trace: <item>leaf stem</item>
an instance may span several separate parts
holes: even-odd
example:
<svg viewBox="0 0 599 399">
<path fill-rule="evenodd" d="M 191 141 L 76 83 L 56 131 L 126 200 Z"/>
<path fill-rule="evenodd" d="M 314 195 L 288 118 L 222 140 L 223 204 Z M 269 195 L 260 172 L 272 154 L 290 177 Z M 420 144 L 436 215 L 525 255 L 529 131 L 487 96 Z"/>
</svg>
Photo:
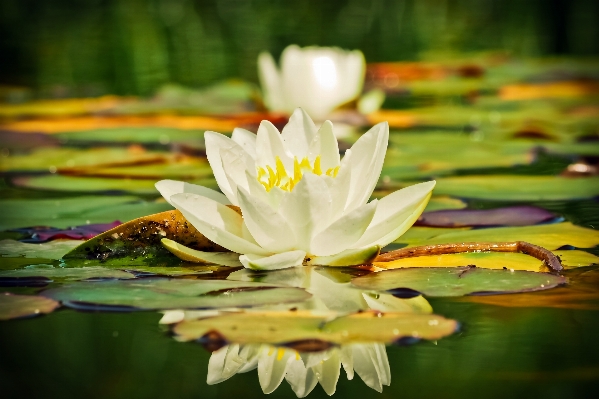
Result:
<svg viewBox="0 0 599 399">
<path fill-rule="evenodd" d="M 563 270 L 560 258 L 545 248 L 522 241 L 514 242 L 481 242 L 442 244 L 404 248 L 380 254 L 373 262 L 387 262 L 399 259 L 423 256 L 438 255 L 471 252 L 509 252 L 526 254 L 543 261 L 548 267 L 557 272 Z"/>
</svg>

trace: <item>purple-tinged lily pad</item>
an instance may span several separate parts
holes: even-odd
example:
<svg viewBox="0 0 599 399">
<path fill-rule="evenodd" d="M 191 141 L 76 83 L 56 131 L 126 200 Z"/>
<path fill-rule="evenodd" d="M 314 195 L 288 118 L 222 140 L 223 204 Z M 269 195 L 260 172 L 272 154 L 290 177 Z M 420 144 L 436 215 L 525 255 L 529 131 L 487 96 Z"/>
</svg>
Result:
<svg viewBox="0 0 599 399">
<path fill-rule="evenodd" d="M 527 292 L 545 290 L 566 283 L 566 278 L 558 275 L 525 271 L 486 269 L 470 266 L 472 267 L 440 268 L 412 268 L 398 269 L 369 274 L 365 276 L 354 278 L 351 283 L 358 288 L 385 291 L 401 297 L 410 294 L 419 293 L 428 297 L 451 297 L 469 295 L 488 295 Z"/>
<path fill-rule="evenodd" d="M 442 227 L 480 227 L 503 226 L 520 226 L 533 225 L 557 219 L 555 215 L 545 209 L 531 206 L 513 206 L 494 209 L 482 210 L 463 209 L 453 210 L 441 210 L 424 213 L 416 223 L 419 226 Z"/>
<path fill-rule="evenodd" d="M 115 221 L 110 223 L 91 224 L 73 227 L 66 229 L 62 229 L 44 226 L 38 226 L 16 229 L 10 230 L 28 236 L 20 241 L 30 243 L 41 243 L 56 239 L 88 240 L 102 233 L 122 224 L 120 221 Z"/>
<path fill-rule="evenodd" d="M 59 302 L 56 301 L 49 298 L 38 296 L 16 295 L 5 293 L 0 295 L 0 320 L 9 320 L 11 319 L 27 317 L 50 313 L 60 306 Z"/>
</svg>

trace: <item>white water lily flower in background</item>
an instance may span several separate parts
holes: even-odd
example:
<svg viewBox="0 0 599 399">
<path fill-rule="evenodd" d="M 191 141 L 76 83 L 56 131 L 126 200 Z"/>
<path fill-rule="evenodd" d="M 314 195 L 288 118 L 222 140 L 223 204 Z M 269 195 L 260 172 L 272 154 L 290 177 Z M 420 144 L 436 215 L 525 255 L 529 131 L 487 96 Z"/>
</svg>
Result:
<svg viewBox="0 0 599 399">
<path fill-rule="evenodd" d="M 231 138 L 215 132 L 205 132 L 207 157 L 222 193 L 200 186 L 169 180 L 160 181 L 155 186 L 170 204 L 176 207 L 195 228 L 213 242 L 239 255 L 239 262 L 248 268 L 262 270 L 279 269 L 307 264 L 339 266 L 357 265 L 372 262 L 382 247 L 394 241 L 412 226 L 426 207 L 435 183 L 434 181 L 413 185 L 388 195 L 380 200 L 368 202 L 380 175 L 387 147 L 389 131 L 387 123 L 379 123 L 359 138 L 341 160 L 331 121 L 325 121 L 318 131 L 311 119 L 302 109 L 296 109 L 281 134 L 269 121 L 262 121 L 256 135 L 244 129 L 235 129 Z M 207 253 L 186 249 L 199 259 L 206 259 L 207 263 L 218 263 L 220 253 Z"/>
<path fill-rule="evenodd" d="M 332 47 L 309 47 L 301 48 L 296 45 L 291 45 L 284 50 L 281 56 L 279 69 L 270 53 L 264 52 L 260 54 L 258 60 L 258 71 L 266 105 L 271 111 L 292 112 L 296 107 L 301 107 L 313 118 L 321 121 L 333 110 L 339 106 L 355 99 L 360 95 L 363 86 L 365 74 L 365 60 L 363 54 L 359 50 L 348 51 Z"/>
<path fill-rule="evenodd" d="M 268 394 L 274 391 L 281 383 L 285 379 L 299 398 L 306 397 L 315 387 L 319 383 L 328 395 L 334 395 L 340 374 L 340 369 L 343 367 L 349 380 L 354 378 L 354 370 L 368 386 L 378 392 L 382 392 L 383 385 L 390 385 L 391 377 L 388 359 L 384 344 L 374 343 L 368 344 L 350 344 L 320 352 L 300 353 L 293 349 L 263 344 L 240 345 L 236 344 L 225 346 L 212 353 L 208 366 L 207 384 L 211 385 L 219 383 L 231 378 L 234 374 L 247 372 L 257 368 L 260 385 L 264 393 Z"/>
</svg>

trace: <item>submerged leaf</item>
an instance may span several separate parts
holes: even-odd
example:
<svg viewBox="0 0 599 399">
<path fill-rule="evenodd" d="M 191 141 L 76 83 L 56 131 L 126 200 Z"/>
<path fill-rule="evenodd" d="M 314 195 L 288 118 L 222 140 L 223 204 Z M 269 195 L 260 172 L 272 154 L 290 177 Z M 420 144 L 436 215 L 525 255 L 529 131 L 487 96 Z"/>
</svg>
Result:
<svg viewBox="0 0 599 399">
<path fill-rule="evenodd" d="M 2 240 L 0 243 L 0 256 L 5 257 L 19 257 L 45 259 L 60 259 L 68 252 L 75 247 L 82 243 L 78 240 L 57 240 L 46 243 L 38 244 L 30 244 L 12 240 Z"/>
<path fill-rule="evenodd" d="M 302 302 L 312 296 L 302 289 L 257 283 L 217 280 L 200 280 L 156 278 L 139 279 L 92 282 L 80 282 L 44 291 L 41 295 L 60 301 L 66 306 L 82 309 L 131 310 L 186 309 L 202 309 L 240 307 L 248 307 L 269 304 L 296 302 Z"/>
<path fill-rule="evenodd" d="M 551 274 L 509 270 L 496 270 L 473 267 L 458 267 L 456 268 L 409 268 L 392 270 L 375 273 L 353 279 L 352 284 L 359 288 L 396 293 L 408 290 L 417 292 L 429 297 L 445 297 L 481 294 L 485 295 L 544 290 L 566 283 L 566 278 Z"/>
<path fill-rule="evenodd" d="M 313 340 L 339 344 L 362 342 L 378 342 L 391 343 L 407 337 L 435 340 L 451 334 L 457 330 L 458 322 L 437 315 L 393 312 L 389 313 L 370 311 L 335 318 L 336 313 L 318 314 L 310 312 L 296 311 L 298 312 L 259 312 L 227 313 L 214 317 L 201 318 L 197 320 L 186 320 L 176 325 L 173 330 L 181 340 L 210 339 L 209 332 L 215 332 L 227 342 L 243 344 L 256 343 L 264 343 L 293 346 L 298 342 Z"/>
<path fill-rule="evenodd" d="M 124 271 L 110 268 L 96 267 L 72 268 L 30 268 L 15 270 L 4 271 L 0 272 L 0 285 L 28 285 L 26 281 L 39 277 L 46 278 L 48 283 L 52 281 L 62 282 L 92 279 L 131 279 L 136 277 L 132 274 Z"/>
<path fill-rule="evenodd" d="M 4 294 L 0 294 L 0 320 L 8 320 L 18 318 L 34 316 L 50 313 L 60 306 L 60 305 L 57 301 L 40 296 L 14 295 L 6 293 Z"/>
</svg>

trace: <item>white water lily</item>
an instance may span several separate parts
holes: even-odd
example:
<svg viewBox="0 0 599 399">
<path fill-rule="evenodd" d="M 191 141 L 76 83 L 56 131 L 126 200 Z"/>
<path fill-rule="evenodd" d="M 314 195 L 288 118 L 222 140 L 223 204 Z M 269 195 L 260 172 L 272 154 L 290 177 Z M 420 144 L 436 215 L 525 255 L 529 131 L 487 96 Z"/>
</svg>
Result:
<svg viewBox="0 0 599 399">
<path fill-rule="evenodd" d="M 295 45 L 286 47 L 281 56 L 279 69 L 272 56 L 267 51 L 260 54 L 258 60 L 259 77 L 264 94 L 265 105 L 272 111 L 291 112 L 297 107 L 301 107 L 312 117 L 318 120 L 323 120 L 333 109 L 358 97 L 362 89 L 365 73 L 365 60 L 363 54 L 358 50 L 346 51 L 339 48 L 321 47 L 311 47 L 301 48 Z"/>
<path fill-rule="evenodd" d="M 223 347 L 211 354 L 208 367 L 207 383 L 211 385 L 219 383 L 231 378 L 234 374 L 247 372 L 257 368 L 260 385 L 265 394 L 275 391 L 284 379 L 288 382 L 298 397 L 306 397 L 319 383 L 328 395 L 334 395 L 342 366 L 345 371 L 348 379 L 352 381 L 355 371 L 370 388 L 382 393 L 383 385 L 390 385 L 391 377 L 389 364 L 384 344 L 374 343 L 367 344 L 350 344 L 320 352 L 300 353 L 293 349 L 263 344 L 242 345 L 234 344 Z"/>
<path fill-rule="evenodd" d="M 235 129 L 231 138 L 215 132 L 205 132 L 207 157 L 222 193 L 200 186 L 169 180 L 158 181 L 156 187 L 169 203 L 176 207 L 195 228 L 213 242 L 239 255 L 239 262 L 249 269 L 274 270 L 306 264 L 341 266 L 357 265 L 371 262 L 382 247 L 394 241 L 412 226 L 425 208 L 434 186 L 434 181 L 413 185 L 388 195 L 382 199 L 368 202 L 380 175 L 387 147 L 389 132 L 387 123 L 380 123 L 361 136 L 341 160 L 331 121 L 325 121 L 318 131 L 311 119 L 302 109 L 296 109 L 281 134 L 269 121 L 262 121 L 256 135 L 244 129 Z M 208 258 L 217 263 L 218 255 L 190 250 L 199 259 Z"/>
</svg>

